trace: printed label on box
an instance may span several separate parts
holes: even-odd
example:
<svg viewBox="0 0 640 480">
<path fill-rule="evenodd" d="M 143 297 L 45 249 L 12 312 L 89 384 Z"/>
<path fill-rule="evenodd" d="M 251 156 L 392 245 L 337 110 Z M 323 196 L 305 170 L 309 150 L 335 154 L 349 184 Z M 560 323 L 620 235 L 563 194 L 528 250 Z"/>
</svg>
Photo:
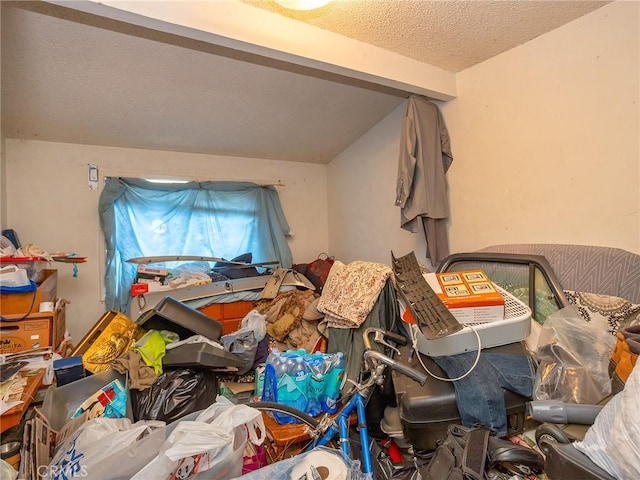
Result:
<svg viewBox="0 0 640 480">
<path fill-rule="evenodd" d="M 482 270 L 471 270 L 467 271 L 424 274 L 424 278 L 438 296 L 450 310 L 456 319 L 462 323 L 484 323 L 504 319 L 504 299 L 495 286 Z"/>
</svg>

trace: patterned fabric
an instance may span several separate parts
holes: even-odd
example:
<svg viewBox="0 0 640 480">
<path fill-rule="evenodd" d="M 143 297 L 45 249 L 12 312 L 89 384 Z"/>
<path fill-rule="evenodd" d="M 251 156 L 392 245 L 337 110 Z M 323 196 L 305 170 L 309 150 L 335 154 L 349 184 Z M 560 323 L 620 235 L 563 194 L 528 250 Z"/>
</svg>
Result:
<svg viewBox="0 0 640 480">
<path fill-rule="evenodd" d="M 626 326 L 630 324 L 634 324 L 640 321 L 640 304 L 634 304 L 624 298 L 608 295 L 571 291 L 564 290 L 564 292 L 570 304 L 575 305 L 582 317 L 589 322 L 603 319 L 608 325 L 608 332 L 615 336 L 621 326 Z M 596 322 L 599 324 L 603 322 Z"/>
<path fill-rule="evenodd" d="M 388 278 L 392 275 L 392 269 L 384 264 L 360 261 L 355 261 L 346 265 L 336 262 L 331 270 L 318 304 L 318 310 L 324 313 L 329 326 L 335 328 L 356 328 L 362 324 L 373 307 Z"/>
<path fill-rule="evenodd" d="M 563 288 L 568 290 L 618 296 L 634 303 L 640 303 L 640 255 L 618 248 L 582 245 L 558 244 L 506 244 L 487 247 L 478 251 L 539 255 L 543 255 L 547 259 Z"/>
<path fill-rule="evenodd" d="M 318 329 L 318 320 L 309 321 L 303 318 L 298 326 L 291 330 L 285 339 L 281 342 L 274 340 L 274 347 L 278 349 L 281 353 L 287 350 L 297 350 L 302 349 L 308 352 L 312 352 L 316 351 L 320 344 L 321 339 L 321 335 Z"/>
<path fill-rule="evenodd" d="M 316 297 L 315 293 L 310 290 L 291 290 L 277 295 L 275 299 L 271 300 L 263 300 L 257 303 L 255 307 L 259 314 L 265 315 L 267 323 L 267 333 L 277 341 L 284 342 L 288 335 L 300 325 L 304 313 L 309 305 L 313 302 Z"/>
</svg>

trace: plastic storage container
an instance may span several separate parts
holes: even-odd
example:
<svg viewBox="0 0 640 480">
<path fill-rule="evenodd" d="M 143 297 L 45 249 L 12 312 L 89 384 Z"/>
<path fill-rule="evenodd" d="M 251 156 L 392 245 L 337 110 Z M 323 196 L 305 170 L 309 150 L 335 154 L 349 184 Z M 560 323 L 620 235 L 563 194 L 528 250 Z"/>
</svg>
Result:
<svg viewBox="0 0 640 480">
<path fill-rule="evenodd" d="M 44 277 L 44 270 L 48 267 L 48 262 L 44 257 L 0 257 L 0 267 L 5 267 L 11 265 L 15 265 L 19 268 L 26 270 L 29 279 L 37 283 L 41 282 Z"/>
<path fill-rule="evenodd" d="M 416 451 L 433 451 L 437 446 L 437 441 L 445 438 L 447 433 L 447 427 L 450 423 L 461 424 L 459 412 L 457 406 L 454 387 L 452 383 L 436 379 L 429 376 L 427 382 L 423 386 L 402 374 L 392 370 L 392 376 L 397 400 L 398 410 L 405 438 L 410 441 Z M 527 398 L 504 389 L 504 395 L 509 433 L 522 433 L 524 426 Z M 522 342 L 518 342 L 507 345 L 491 348 L 491 352 L 508 354 L 527 355 L 527 351 Z M 446 377 L 446 375 L 430 357 L 422 354 L 422 360 L 430 371 L 436 375 Z M 423 369 L 416 360 L 408 361 L 408 347 L 403 347 L 398 360 L 402 363 L 417 369 Z"/>
<path fill-rule="evenodd" d="M 153 329 L 158 330 L 167 330 L 177 333 L 181 341 L 194 335 L 202 335 L 212 340 L 220 340 L 222 332 L 222 324 L 216 320 L 194 309 L 170 296 L 166 296 L 157 304 L 155 308 L 146 312 L 139 317 L 136 321 L 138 325 L 147 330 Z"/>
</svg>

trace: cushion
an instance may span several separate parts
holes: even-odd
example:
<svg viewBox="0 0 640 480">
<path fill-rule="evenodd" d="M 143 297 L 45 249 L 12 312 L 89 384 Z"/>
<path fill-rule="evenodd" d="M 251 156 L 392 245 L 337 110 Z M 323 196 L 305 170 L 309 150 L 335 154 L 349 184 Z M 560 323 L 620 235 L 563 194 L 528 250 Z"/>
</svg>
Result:
<svg viewBox="0 0 640 480">
<path fill-rule="evenodd" d="M 228 263 L 224 262 L 216 262 L 214 266 L 214 272 L 225 276 L 230 279 L 234 279 L 258 276 L 259 274 L 255 267 L 250 267 L 248 268 L 244 267 L 240 268 L 236 266 Z M 240 262 L 249 264 L 252 263 L 252 253 L 245 253 L 234 258 L 229 262 Z"/>
<path fill-rule="evenodd" d="M 634 367 L 623 391 L 613 397 L 611 401 L 606 404 L 596 418 L 595 422 L 588 430 L 583 441 L 574 443 L 575 448 L 584 453 L 596 464 L 617 478 L 626 479 L 635 479 L 640 478 L 640 422 L 638 422 L 638 412 L 640 412 L 640 369 Z"/>
<path fill-rule="evenodd" d="M 640 320 L 640 304 L 634 304 L 627 300 L 616 296 L 565 290 L 564 292 L 570 304 L 575 305 L 583 318 L 590 322 L 595 322 L 599 324 L 603 321 L 608 325 L 608 332 L 615 335 L 619 328 L 630 325 L 637 324 Z"/>
</svg>

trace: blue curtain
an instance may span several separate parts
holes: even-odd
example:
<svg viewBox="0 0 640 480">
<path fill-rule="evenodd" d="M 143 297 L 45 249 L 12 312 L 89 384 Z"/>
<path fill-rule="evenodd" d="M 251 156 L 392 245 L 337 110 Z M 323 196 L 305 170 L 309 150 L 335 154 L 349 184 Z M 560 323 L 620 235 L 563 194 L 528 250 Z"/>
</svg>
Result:
<svg viewBox="0 0 640 480">
<path fill-rule="evenodd" d="M 129 307 L 131 286 L 136 276 L 137 265 L 128 263 L 128 259 L 141 256 L 174 255 L 208 256 L 229 259 L 248 252 L 252 253 L 254 262 L 278 261 L 283 268 L 292 267 L 292 255 L 286 240 L 290 230 L 282 209 L 277 191 L 273 186 L 261 186 L 246 182 L 192 182 L 181 184 L 158 184 L 139 179 L 107 178 L 99 202 L 99 214 L 106 245 L 106 270 L 105 277 L 106 309 L 127 313 Z"/>
</svg>

